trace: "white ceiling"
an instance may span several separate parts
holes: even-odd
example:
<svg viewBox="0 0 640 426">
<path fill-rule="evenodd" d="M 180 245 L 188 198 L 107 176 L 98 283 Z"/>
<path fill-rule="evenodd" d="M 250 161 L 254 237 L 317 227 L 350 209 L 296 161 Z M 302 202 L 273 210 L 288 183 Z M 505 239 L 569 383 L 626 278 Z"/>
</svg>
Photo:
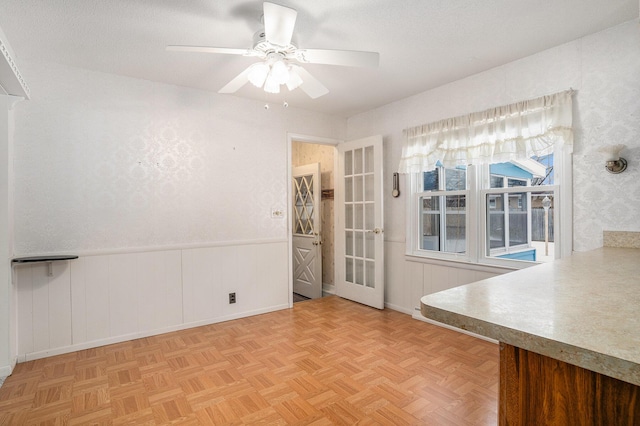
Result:
<svg viewBox="0 0 640 426">
<path fill-rule="evenodd" d="M 328 95 L 312 100 L 299 90 L 270 96 L 248 84 L 235 95 L 274 103 L 286 100 L 293 106 L 347 117 L 538 52 L 638 17 L 639 0 L 271 0 L 298 10 L 298 17 L 294 34 L 298 47 L 374 51 L 380 52 L 380 66 L 376 70 L 322 65 L 304 66 L 331 90 Z M 220 47 L 251 48 L 253 33 L 261 27 L 262 1 L 211 0 L 0 0 L 0 24 L 16 54 L 18 65 L 21 59 L 39 59 L 94 70 L 212 91 L 217 91 L 255 60 L 248 57 L 164 51 L 167 44 L 206 45 Z"/>
</svg>

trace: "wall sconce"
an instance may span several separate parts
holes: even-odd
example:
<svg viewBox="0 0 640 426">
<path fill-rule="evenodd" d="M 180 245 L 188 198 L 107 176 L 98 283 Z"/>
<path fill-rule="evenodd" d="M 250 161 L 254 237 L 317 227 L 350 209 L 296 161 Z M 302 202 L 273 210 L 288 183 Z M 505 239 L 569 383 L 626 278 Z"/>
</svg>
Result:
<svg viewBox="0 0 640 426">
<path fill-rule="evenodd" d="M 597 151 L 604 153 L 606 155 L 605 162 L 606 160 L 605 169 L 612 174 L 617 174 L 621 173 L 626 170 L 627 166 L 627 162 L 624 158 L 620 157 L 620 152 L 627 147 L 623 144 L 617 144 L 615 145 L 609 145 L 601 148 Z"/>
</svg>

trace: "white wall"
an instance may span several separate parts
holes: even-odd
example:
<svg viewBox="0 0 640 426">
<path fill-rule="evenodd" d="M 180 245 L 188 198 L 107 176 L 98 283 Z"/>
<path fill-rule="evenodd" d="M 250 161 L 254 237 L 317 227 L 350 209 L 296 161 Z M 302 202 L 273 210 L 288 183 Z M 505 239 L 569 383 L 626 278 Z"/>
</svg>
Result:
<svg viewBox="0 0 640 426">
<path fill-rule="evenodd" d="M 287 250 L 287 242 L 253 244 L 221 244 L 213 247 L 85 256 L 69 262 L 53 262 L 53 276 L 48 276 L 46 263 L 15 267 L 18 285 L 18 310 L 19 360 L 23 361 L 151 335 L 285 308 L 289 306 Z M 229 305 L 227 295 L 236 291 L 237 302 Z"/>
<path fill-rule="evenodd" d="M 265 103 L 47 63 L 27 62 L 20 67 L 31 88 L 32 99 L 15 107 L 15 255 L 69 253 L 81 255 L 78 261 L 55 263 L 53 277 L 46 276 L 46 264 L 17 267 L 18 311 L 18 353 L 23 360 L 199 324 L 211 323 L 289 306 L 287 238 L 287 219 L 271 218 L 271 208 L 287 211 L 288 132 L 342 140 L 347 129 L 344 119 L 292 108 L 263 108 Z M 238 303 L 228 305 L 228 292 L 236 292 Z"/>
<path fill-rule="evenodd" d="M 88 251 L 242 240 L 286 238 L 286 221 L 270 218 L 271 207 L 286 210 L 287 132 L 334 138 L 344 137 L 346 120 L 276 105 L 266 111 L 261 102 L 46 63 L 27 62 L 21 67 L 32 89 L 32 99 L 16 107 L 16 214 L 15 233 L 17 254 Z"/>
<path fill-rule="evenodd" d="M 355 139 L 374 134 L 382 134 L 384 138 L 385 160 L 385 233 L 387 253 L 386 304 L 410 312 L 418 303 L 415 288 L 421 286 L 418 279 L 406 279 L 412 267 L 404 258 L 405 242 L 405 197 L 391 198 L 391 173 L 397 170 L 402 144 L 402 129 L 572 88 L 578 91 L 574 96 L 574 115 L 575 143 L 573 172 L 574 180 L 574 250 L 581 251 L 602 247 L 602 230 L 639 231 L 640 192 L 636 183 L 640 180 L 640 52 L 640 28 L 635 20 L 624 24 L 455 82 L 350 118 L 348 122 L 347 139 Z M 623 143 L 629 147 L 622 154 L 629 162 L 629 169 L 622 175 L 607 174 L 601 157 L 593 152 L 601 145 Z M 439 277 L 432 281 L 437 288 L 444 278 Z M 452 278 L 447 285 L 457 285 Z"/>
</svg>

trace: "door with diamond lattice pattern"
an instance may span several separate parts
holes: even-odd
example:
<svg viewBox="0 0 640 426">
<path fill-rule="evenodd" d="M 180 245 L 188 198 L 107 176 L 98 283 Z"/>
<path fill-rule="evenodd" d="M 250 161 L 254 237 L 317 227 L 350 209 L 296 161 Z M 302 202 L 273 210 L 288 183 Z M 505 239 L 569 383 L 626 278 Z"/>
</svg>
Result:
<svg viewBox="0 0 640 426">
<path fill-rule="evenodd" d="M 292 172 L 293 180 L 293 239 L 293 292 L 311 298 L 317 298 L 322 296 L 322 260 L 321 247 L 322 241 L 320 237 L 321 226 L 320 197 L 321 193 L 320 176 L 320 163 L 316 163 L 293 168 Z"/>
</svg>

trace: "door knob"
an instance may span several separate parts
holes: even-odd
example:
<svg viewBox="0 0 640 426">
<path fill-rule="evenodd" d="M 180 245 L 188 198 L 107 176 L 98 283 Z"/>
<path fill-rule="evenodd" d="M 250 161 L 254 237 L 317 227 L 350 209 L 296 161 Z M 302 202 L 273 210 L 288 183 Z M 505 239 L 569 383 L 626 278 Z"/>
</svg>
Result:
<svg viewBox="0 0 640 426">
<path fill-rule="evenodd" d="M 368 233 L 380 234 L 383 233 L 383 229 L 377 227 L 372 230 L 366 230 L 367 234 Z"/>
</svg>

